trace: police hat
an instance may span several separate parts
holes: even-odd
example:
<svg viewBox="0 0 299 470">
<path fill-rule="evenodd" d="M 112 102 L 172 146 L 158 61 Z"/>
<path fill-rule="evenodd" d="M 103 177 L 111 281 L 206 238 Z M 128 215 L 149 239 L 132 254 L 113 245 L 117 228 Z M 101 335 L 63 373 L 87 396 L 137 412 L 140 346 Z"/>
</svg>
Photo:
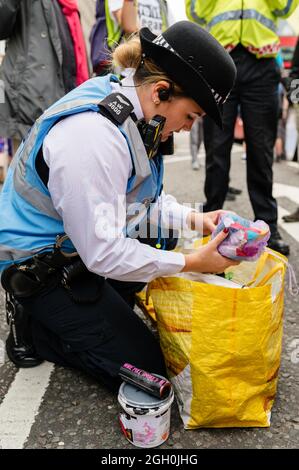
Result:
<svg viewBox="0 0 299 470">
<path fill-rule="evenodd" d="M 234 84 L 236 73 L 236 69 L 233 61 L 227 52 L 211 34 L 196 24 L 189 21 L 180 21 L 170 27 L 160 35 L 156 36 L 147 28 L 141 28 L 140 37 L 143 56 L 150 59 L 160 68 L 176 83 L 182 88 L 186 95 L 192 99 L 222 128 L 222 105 L 226 100 Z"/>
</svg>

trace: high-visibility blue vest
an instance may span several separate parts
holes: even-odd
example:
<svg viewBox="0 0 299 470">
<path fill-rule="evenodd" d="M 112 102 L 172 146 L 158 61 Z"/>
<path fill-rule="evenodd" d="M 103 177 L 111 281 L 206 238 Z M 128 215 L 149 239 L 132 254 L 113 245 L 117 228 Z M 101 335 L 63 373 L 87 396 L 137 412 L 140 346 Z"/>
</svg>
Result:
<svg viewBox="0 0 299 470">
<path fill-rule="evenodd" d="M 51 249 L 55 243 L 56 237 L 65 233 L 62 219 L 55 209 L 49 192 L 36 170 L 36 158 L 46 136 L 50 130 L 61 118 L 87 111 L 99 112 L 98 103 L 112 92 L 111 82 L 115 78 L 109 75 L 91 79 L 69 93 L 45 111 L 32 127 L 26 139 L 21 144 L 9 169 L 0 198 L 0 270 L 13 263 L 23 261 L 31 257 L 38 252 Z M 150 203 L 156 202 L 162 190 L 163 170 L 163 159 L 161 155 L 149 160 L 142 140 L 136 125 L 130 115 L 118 129 L 125 137 L 130 151 L 133 168 L 132 176 L 128 180 L 126 196 L 127 212 L 126 235 L 131 236 L 137 224 L 141 223 L 146 218 Z M 74 249 L 70 242 L 66 249 Z M 134 211 L 130 210 L 133 205 Z"/>
</svg>

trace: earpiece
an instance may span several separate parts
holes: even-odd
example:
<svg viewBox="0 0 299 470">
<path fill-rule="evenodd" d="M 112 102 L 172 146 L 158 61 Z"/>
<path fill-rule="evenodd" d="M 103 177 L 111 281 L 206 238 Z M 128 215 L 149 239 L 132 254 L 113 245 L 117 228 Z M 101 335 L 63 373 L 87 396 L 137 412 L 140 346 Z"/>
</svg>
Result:
<svg viewBox="0 0 299 470">
<path fill-rule="evenodd" d="M 167 101 L 169 99 L 171 92 L 170 88 L 166 89 L 165 88 L 161 88 L 160 90 L 159 88 L 158 95 L 160 100 L 163 101 Z"/>
</svg>

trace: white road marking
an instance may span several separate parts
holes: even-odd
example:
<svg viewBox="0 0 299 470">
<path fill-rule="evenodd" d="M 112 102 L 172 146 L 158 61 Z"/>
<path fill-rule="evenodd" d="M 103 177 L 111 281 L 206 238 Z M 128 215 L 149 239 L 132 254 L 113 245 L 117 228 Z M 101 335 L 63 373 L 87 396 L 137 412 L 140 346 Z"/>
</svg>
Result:
<svg viewBox="0 0 299 470">
<path fill-rule="evenodd" d="M 174 154 L 173 156 L 165 156 L 164 159 L 164 164 L 176 163 L 180 162 L 187 161 L 189 160 L 191 165 L 191 156 L 188 150 L 189 149 L 179 148 Z M 199 160 L 205 160 L 205 152 L 203 149 L 199 151 L 198 156 Z M 241 149 L 237 149 L 233 151 L 233 155 L 243 154 L 244 151 Z"/>
<path fill-rule="evenodd" d="M 164 164 L 169 164 L 186 161 L 190 161 L 190 166 L 191 164 L 191 159 L 190 155 L 183 155 L 181 156 L 169 156 L 164 158 Z M 204 158 L 200 156 L 199 157 L 200 160 Z"/>
<path fill-rule="evenodd" d="M 274 183 L 273 188 L 273 195 L 275 198 L 280 197 L 286 197 L 297 203 L 299 206 L 299 186 L 294 186 L 278 183 Z"/>
<path fill-rule="evenodd" d="M 299 164 L 298 162 L 294 162 L 290 161 L 291 162 L 286 162 L 287 166 L 291 167 L 292 168 L 298 169 L 299 171 Z"/>
<path fill-rule="evenodd" d="M 49 383 L 51 374 L 54 368 L 53 364 L 46 362 L 37 367 L 25 369 L 20 369 L 17 373 L 3 401 L 0 406 L 0 449 L 22 449 L 30 433 L 31 428 L 34 422 L 44 395 Z"/>
</svg>

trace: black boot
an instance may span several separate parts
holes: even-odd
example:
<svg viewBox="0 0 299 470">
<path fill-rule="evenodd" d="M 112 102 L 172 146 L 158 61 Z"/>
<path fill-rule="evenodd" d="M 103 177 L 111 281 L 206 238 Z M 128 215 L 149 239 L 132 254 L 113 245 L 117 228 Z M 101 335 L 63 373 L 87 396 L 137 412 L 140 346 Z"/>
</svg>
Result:
<svg viewBox="0 0 299 470">
<path fill-rule="evenodd" d="M 290 251 L 289 245 L 283 241 L 283 240 L 280 234 L 277 229 L 278 228 L 274 228 L 274 229 L 270 227 L 271 231 L 271 235 L 269 240 L 268 243 L 268 247 L 286 256 L 288 256 Z"/>
<path fill-rule="evenodd" d="M 8 294 L 6 294 L 6 307 L 7 319 L 10 329 L 8 337 L 6 341 L 6 351 L 9 358 L 17 367 L 23 368 L 36 367 L 44 361 L 36 354 L 32 341 L 28 315 L 22 305 Z"/>
<path fill-rule="evenodd" d="M 236 196 L 233 194 L 229 192 L 227 192 L 225 199 L 227 201 L 234 201 L 236 200 Z"/>
<path fill-rule="evenodd" d="M 228 189 L 228 193 L 235 195 L 239 195 L 243 192 L 241 191 L 243 190 L 239 189 L 229 186 Z"/>
</svg>

